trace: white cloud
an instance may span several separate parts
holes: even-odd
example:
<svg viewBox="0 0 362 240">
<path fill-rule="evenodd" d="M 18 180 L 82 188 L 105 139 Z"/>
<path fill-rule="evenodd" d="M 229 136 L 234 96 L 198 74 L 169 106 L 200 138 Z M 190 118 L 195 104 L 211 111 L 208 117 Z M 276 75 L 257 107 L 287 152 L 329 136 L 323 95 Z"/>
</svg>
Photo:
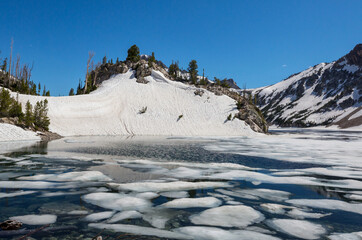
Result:
<svg viewBox="0 0 362 240">
<path fill-rule="evenodd" d="M 285 64 L 282 65 L 283 69 L 284 68 L 288 66 Z"/>
</svg>

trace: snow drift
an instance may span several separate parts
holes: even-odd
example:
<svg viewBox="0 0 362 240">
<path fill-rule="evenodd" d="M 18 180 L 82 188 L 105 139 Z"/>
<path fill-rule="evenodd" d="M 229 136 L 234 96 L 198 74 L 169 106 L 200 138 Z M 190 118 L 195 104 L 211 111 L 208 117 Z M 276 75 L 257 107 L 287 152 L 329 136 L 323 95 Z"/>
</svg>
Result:
<svg viewBox="0 0 362 240">
<path fill-rule="evenodd" d="M 185 135 L 189 136 L 196 135 L 249 135 L 254 133 L 246 123 L 238 119 L 231 121 L 226 121 L 229 114 L 234 114 L 238 112 L 234 100 L 226 96 L 218 96 L 208 91 L 201 97 L 194 94 L 196 87 L 166 79 L 159 71 L 152 71 L 152 75 L 147 77 L 148 84 L 137 83 L 131 70 L 126 73 L 114 76 L 109 80 L 104 82 L 97 90 L 87 95 L 60 97 L 46 97 L 25 95 L 19 94 L 19 100 L 24 106 L 28 99 L 33 106 L 36 102 L 47 98 L 49 103 L 50 131 L 55 132 L 63 136 L 88 135 Z M 140 113 L 143 108 L 147 108 L 146 112 Z"/>
</svg>

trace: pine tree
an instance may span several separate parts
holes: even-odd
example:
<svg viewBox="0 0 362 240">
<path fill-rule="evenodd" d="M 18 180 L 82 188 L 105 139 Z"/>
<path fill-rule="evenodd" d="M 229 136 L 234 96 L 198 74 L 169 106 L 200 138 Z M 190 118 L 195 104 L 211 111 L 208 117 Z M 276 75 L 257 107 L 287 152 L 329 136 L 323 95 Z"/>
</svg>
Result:
<svg viewBox="0 0 362 240">
<path fill-rule="evenodd" d="M 196 60 L 191 60 L 189 64 L 188 71 L 190 75 L 190 81 L 194 84 L 198 83 L 197 82 L 197 77 L 198 69 L 197 71 L 198 66 Z"/>
<path fill-rule="evenodd" d="M 9 91 L 8 91 L 4 88 L 3 87 L 0 93 L 0 116 L 8 117 L 8 112 L 11 105 L 12 101 Z"/>
<path fill-rule="evenodd" d="M 74 94 L 74 89 L 72 87 L 69 92 L 69 96 L 73 96 Z"/>
<path fill-rule="evenodd" d="M 148 59 L 148 63 L 150 66 L 154 63 L 156 62 L 155 56 L 153 51 L 152 54 Z"/>
<path fill-rule="evenodd" d="M 139 61 L 140 59 L 140 52 L 139 48 L 135 45 L 131 46 L 128 50 L 128 55 L 126 59 L 128 61 L 134 62 L 134 63 Z"/>
<path fill-rule="evenodd" d="M 38 83 L 38 95 L 40 95 L 41 89 L 41 85 L 42 84 Z"/>
<path fill-rule="evenodd" d="M 7 59 L 6 57 L 3 61 L 3 63 L 1 67 L 1 70 L 4 72 L 6 72 L 7 68 Z"/>
<path fill-rule="evenodd" d="M 25 125 L 28 127 L 32 126 L 34 120 L 33 119 L 32 105 L 30 104 L 29 99 L 26 104 L 26 106 L 24 120 Z"/>
<path fill-rule="evenodd" d="M 177 60 L 174 64 L 173 62 L 173 60 L 171 64 L 169 67 L 168 71 L 169 75 L 175 79 L 177 78 L 177 75 L 180 69 L 179 68 Z"/>
<path fill-rule="evenodd" d="M 107 57 L 105 55 L 102 60 L 102 64 L 106 64 L 107 62 Z"/>
</svg>

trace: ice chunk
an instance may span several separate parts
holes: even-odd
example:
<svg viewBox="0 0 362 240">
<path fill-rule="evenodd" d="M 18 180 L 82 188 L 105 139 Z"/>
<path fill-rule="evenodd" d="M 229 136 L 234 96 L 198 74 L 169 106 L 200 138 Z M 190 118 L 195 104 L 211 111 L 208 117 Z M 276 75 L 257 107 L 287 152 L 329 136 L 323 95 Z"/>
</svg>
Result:
<svg viewBox="0 0 362 240">
<path fill-rule="evenodd" d="M 308 221 L 303 220 L 285 219 L 273 219 L 271 220 L 267 220 L 267 224 L 271 227 L 278 231 L 280 231 L 290 235 L 296 237 L 304 239 L 319 239 L 321 235 L 322 235 L 326 233 L 326 231 L 321 225 L 312 223 Z"/>
<path fill-rule="evenodd" d="M 71 211 L 67 214 L 72 215 L 84 215 L 88 214 L 88 211 L 84 210 L 75 210 Z"/>
<path fill-rule="evenodd" d="M 23 224 L 32 225 L 39 225 L 52 224 L 56 222 L 57 218 L 57 216 L 55 215 L 46 214 L 44 215 L 30 215 L 18 216 L 10 217 L 11 220 L 14 220 L 22 222 Z"/>
<path fill-rule="evenodd" d="M 129 233 L 137 235 L 154 236 L 162 238 L 181 239 L 192 239 L 191 237 L 181 233 L 174 232 L 158 229 L 148 227 L 144 227 L 132 225 L 124 224 L 110 224 L 96 223 L 92 223 L 88 225 L 91 227 L 101 229 L 109 229 L 118 232 Z"/>
<path fill-rule="evenodd" d="M 362 238 L 362 231 L 360 232 L 344 233 L 335 233 L 327 237 L 331 240 L 361 240 Z"/>
<path fill-rule="evenodd" d="M 0 192 L 0 198 L 8 198 L 18 196 L 32 194 L 37 192 L 35 191 L 15 191 L 17 192 L 5 193 Z"/>
<path fill-rule="evenodd" d="M 128 211 L 125 211 L 115 214 L 112 218 L 107 221 L 107 223 L 115 223 L 126 219 L 130 219 L 141 218 L 142 216 L 142 214 L 136 211 L 132 210 Z"/>
<path fill-rule="evenodd" d="M 204 197 L 202 198 L 182 198 L 173 200 L 161 205 L 161 207 L 172 208 L 192 208 L 196 207 L 209 208 L 220 206 L 222 202 L 218 199 L 214 197 Z"/>
<path fill-rule="evenodd" d="M 103 211 L 105 212 L 100 212 L 91 214 L 85 217 L 84 220 L 90 222 L 95 222 L 100 220 L 107 219 L 111 217 L 115 214 L 115 211 Z"/>
<path fill-rule="evenodd" d="M 113 193 L 103 192 L 99 192 L 97 193 L 92 193 L 82 196 L 83 200 L 89 203 L 108 209 L 124 211 L 125 210 L 139 210 L 148 208 L 152 206 L 151 202 L 145 199 L 135 197 L 125 194 Z"/>
<path fill-rule="evenodd" d="M 274 201 L 283 201 L 289 198 L 290 194 L 289 192 L 282 191 L 278 190 L 268 189 L 245 189 L 230 191 L 222 189 L 218 189 L 217 191 L 227 195 L 249 199 L 257 199 L 262 198 Z"/>
<path fill-rule="evenodd" d="M 275 240 L 280 239 L 272 236 L 257 232 L 244 230 L 233 230 L 229 231 L 222 229 L 214 227 L 189 226 L 187 227 L 182 227 L 173 230 L 176 232 L 191 236 L 195 239 L 202 240 L 219 240 L 223 239 L 232 240 Z"/>
<path fill-rule="evenodd" d="M 17 179 L 26 180 L 37 180 L 58 181 L 110 181 L 111 179 L 102 173 L 98 171 L 83 171 L 81 172 L 70 172 L 59 174 L 38 174 L 38 175 L 22 177 L 21 177 Z"/>
<path fill-rule="evenodd" d="M 160 195 L 168 198 L 185 198 L 189 197 L 189 196 L 188 192 L 184 191 L 179 191 L 177 192 L 161 192 Z"/>
<path fill-rule="evenodd" d="M 287 202 L 295 205 L 302 206 L 306 206 L 310 207 L 326 209 L 335 210 L 339 210 L 361 214 L 362 214 L 362 204 L 360 203 L 356 204 L 345 202 L 339 200 L 327 199 L 294 199 L 290 200 L 287 200 Z"/>
<path fill-rule="evenodd" d="M 153 209 L 146 212 L 145 212 L 142 219 L 150 223 L 153 227 L 160 228 L 165 228 L 166 223 L 172 218 L 177 215 L 177 212 L 172 210 L 166 209 Z"/>
<path fill-rule="evenodd" d="M 245 227 L 253 223 L 256 223 L 264 220 L 264 216 L 259 212 L 250 207 L 242 205 L 237 205 L 235 206 L 223 206 L 211 209 L 205 210 L 199 214 L 193 215 L 190 218 L 191 222 L 195 224 L 207 225 L 227 227 Z"/>
<path fill-rule="evenodd" d="M 231 187 L 231 185 L 227 183 L 223 182 L 192 182 L 176 181 L 174 182 L 167 182 L 163 183 L 155 182 L 138 182 L 118 184 L 116 183 L 109 183 L 109 186 L 114 189 L 126 191 L 145 192 L 150 192 L 148 191 L 154 192 L 177 191 L 186 190 L 203 189 L 214 188 L 218 188 Z"/>
<path fill-rule="evenodd" d="M 159 195 L 159 194 L 152 192 L 142 192 L 144 193 L 139 193 L 134 196 L 138 198 L 149 199 L 153 199 L 158 197 Z"/>
<path fill-rule="evenodd" d="M 54 183 L 42 181 L 38 181 L 34 182 L 30 181 L 0 181 L 0 188 L 19 189 L 45 189 L 63 186 L 62 184 L 58 183 Z"/>
<path fill-rule="evenodd" d="M 295 207 L 292 207 L 284 205 L 269 203 L 260 204 L 262 205 L 260 206 L 266 211 L 273 214 L 285 214 L 285 209 L 292 209 Z"/>
<path fill-rule="evenodd" d="M 330 213 L 323 214 L 319 213 L 313 213 L 300 210 L 295 208 L 288 212 L 287 215 L 291 217 L 296 219 L 313 218 L 321 218 L 327 216 L 332 214 Z"/>
</svg>

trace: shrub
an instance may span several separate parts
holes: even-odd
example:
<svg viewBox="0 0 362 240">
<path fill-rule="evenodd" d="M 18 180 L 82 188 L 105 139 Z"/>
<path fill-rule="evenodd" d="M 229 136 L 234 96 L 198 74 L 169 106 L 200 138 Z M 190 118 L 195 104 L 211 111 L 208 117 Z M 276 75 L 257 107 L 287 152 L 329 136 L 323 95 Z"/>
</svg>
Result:
<svg viewBox="0 0 362 240">
<path fill-rule="evenodd" d="M 232 119 L 232 114 L 230 113 L 227 118 L 228 121 L 231 121 Z"/>
<path fill-rule="evenodd" d="M 128 50 L 128 55 L 126 59 L 128 61 L 134 62 L 138 62 L 140 59 L 140 52 L 139 48 L 135 45 L 131 46 Z"/>
</svg>

